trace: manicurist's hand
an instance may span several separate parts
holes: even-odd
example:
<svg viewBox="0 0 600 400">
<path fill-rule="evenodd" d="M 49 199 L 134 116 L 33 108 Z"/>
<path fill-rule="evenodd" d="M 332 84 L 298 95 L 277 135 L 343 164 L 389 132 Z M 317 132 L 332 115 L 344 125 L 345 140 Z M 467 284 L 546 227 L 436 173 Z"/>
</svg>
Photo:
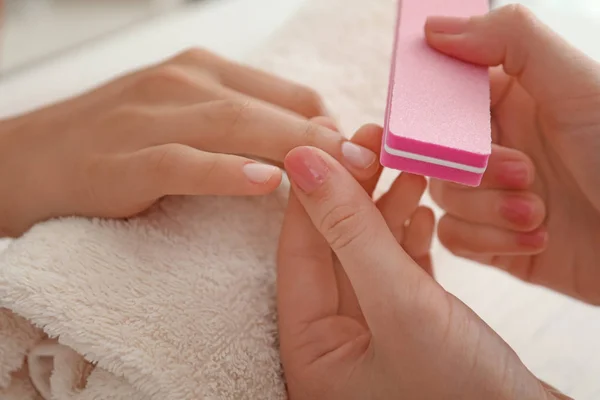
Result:
<svg viewBox="0 0 600 400">
<path fill-rule="evenodd" d="M 501 66 L 491 70 L 493 140 L 495 144 L 481 187 L 474 189 L 442 182 L 432 182 L 431 187 L 432 198 L 448 212 L 439 223 L 439 238 L 455 254 L 501 268 L 529 282 L 540 284 L 592 303 L 600 304 L 600 166 L 600 65 L 567 43 L 521 6 L 509 6 L 492 12 L 486 16 L 467 19 L 436 17 L 429 20 L 426 27 L 426 35 L 430 45 L 443 53 L 466 61 L 488 66 Z"/>
<path fill-rule="evenodd" d="M 337 158 L 358 177 L 368 177 L 377 170 L 374 154 L 344 140 L 340 134 L 308 119 L 325 114 L 321 102 L 312 90 L 250 68 L 223 59 L 202 50 L 192 50 L 165 62 L 123 77 L 87 94 L 27 115 L 0 122 L 0 235 L 18 236 L 37 222 L 54 217 L 69 215 L 104 217 L 127 217 L 143 211 L 161 197 L 167 195 L 260 195 L 273 191 L 281 182 L 281 170 L 253 160 L 262 159 L 280 162 L 292 148 L 305 145 L 318 147 Z"/>
<path fill-rule="evenodd" d="M 427 271 L 430 267 L 429 250 L 434 221 L 431 211 L 417 205 L 426 185 L 423 178 L 404 174 L 396 181 L 389 192 L 375 204 L 370 195 L 374 181 L 360 185 L 342 165 L 323 151 L 310 147 L 300 147 L 290 152 L 284 163 L 294 186 L 281 237 L 278 259 L 278 303 L 281 355 L 291 400 L 450 399 L 552 399 L 554 395 L 528 371 L 509 347 L 467 307 L 437 284 Z M 379 144 L 381 129 L 366 126 L 353 140 L 366 145 Z"/>
</svg>

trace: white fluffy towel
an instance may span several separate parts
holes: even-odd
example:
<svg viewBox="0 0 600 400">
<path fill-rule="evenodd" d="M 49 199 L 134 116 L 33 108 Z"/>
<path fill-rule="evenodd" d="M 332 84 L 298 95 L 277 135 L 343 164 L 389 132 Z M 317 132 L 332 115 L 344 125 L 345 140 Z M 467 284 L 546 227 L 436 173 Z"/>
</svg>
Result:
<svg viewBox="0 0 600 400">
<path fill-rule="evenodd" d="M 286 398 L 278 352 L 275 299 L 275 253 L 289 186 L 284 184 L 274 195 L 255 198 L 168 198 L 144 215 L 124 222 L 70 218 L 40 224 L 0 254 L 0 400 L 92 400 L 282 399 Z M 394 3 L 388 0 L 311 0 L 249 63 L 316 87 L 348 132 L 364 122 L 382 121 L 393 33 Z"/>
</svg>

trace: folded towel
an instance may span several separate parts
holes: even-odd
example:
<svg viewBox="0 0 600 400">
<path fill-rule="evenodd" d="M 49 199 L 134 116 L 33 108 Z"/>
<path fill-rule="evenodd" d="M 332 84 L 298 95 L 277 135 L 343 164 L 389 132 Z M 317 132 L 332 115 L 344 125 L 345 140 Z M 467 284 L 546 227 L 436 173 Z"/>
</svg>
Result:
<svg viewBox="0 0 600 400">
<path fill-rule="evenodd" d="M 43 223 L 10 244 L 0 256 L 0 322 L 0 399 L 37 399 L 53 400 L 150 399 L 163 400 L 210 399 L 285 399 L 285 387 L 278 355 L 275 298 L 275 258 L 277 242 L 289 187 L 285 182 L 273 195 L 257 198 L 167 198 L 144 215 L 123 222 L 70 218 Z M 389 59 L 393 31 L 394 3 L 386 0 L 311 0 L 274 39 L 248 62 L 317 88 L 347 131 L 367 121 L 381 121 L 385 104 Z"/>
<path fill-rule="evenodd" d="M 20 367 L 17 357 L 28 352 L 28 366 L 32 382 L 44 399 L 226 399 L 285 398 L 277 350 L 274 294 L 276 244 L 285 204 L 286 187 L 271 196 L 247 199 L 219 198 L 168 198 L 144 216 L 127 221 L 108 221 L 77 219 L 54 221 L 41 225 L 10 245 L 1 258 L 0 295 L 2 305 L 43 329 L 44 333 L 59 341 L 50 341 L 18 317 L 2 331 L 14 342 L 8 350 L 12 369 Z"/>
</svg>

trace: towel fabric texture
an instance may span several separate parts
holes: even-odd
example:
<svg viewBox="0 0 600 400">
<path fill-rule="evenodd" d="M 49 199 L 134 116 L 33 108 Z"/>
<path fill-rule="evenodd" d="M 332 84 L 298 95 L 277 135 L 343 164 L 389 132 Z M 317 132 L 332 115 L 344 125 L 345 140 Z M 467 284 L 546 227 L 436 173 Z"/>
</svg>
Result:
<svg viewBox="0 0 600 400">
<path fill-rule="evenodd" d="M 285 399 L 285 388 L 278 352 L 275 299 L 275 253 L 289 186 L 285 182 L 273 195 L 249 198 L 202 197 L 198 198 L 167 198 L 143 215 L 126 221 L 111 221 L 70 218 L 40 224 L 0 252 L 0 400 L 90 400 Z M 395 3 L 385 0 L 311 0 L 249 63 L 316 87 L 347 132 L 363 123 L 383 120 L 394 21 Z"/>
</svg>

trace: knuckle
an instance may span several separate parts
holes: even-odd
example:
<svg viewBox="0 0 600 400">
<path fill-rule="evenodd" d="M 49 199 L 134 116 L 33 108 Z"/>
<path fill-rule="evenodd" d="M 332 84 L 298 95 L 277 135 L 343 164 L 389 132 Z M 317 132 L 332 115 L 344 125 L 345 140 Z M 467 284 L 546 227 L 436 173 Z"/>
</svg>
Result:
<svg viewBox="0 0 600 400">
<path fill-rule="evenodd" d="M 134 90 L 141 90 L 144 92 L 155 90 L 156 91 L 162 91 L 166 88 L 194 87 L 194 79 L 184 69 L 177 65 L 173 64 L 164 64 L 157 67 L 150 69 L 141 75 L 134 86 Z"/>
<path fill-rule="evenodd" d="M 533 13 L 525 6 L 521 4 L 510 4 L 503 8 L 503 12 L 504 18 L 508 21 L 514 26 L 522 27 L 531 25 L 535 18 Z"/>
<path fill-rule="evenodd" d="M 184 145 L 174 144 L 169 144 L 163 146 L 151 153 L 148 162 L 148 170 L 153 179 L 159 182 L 164 182 L 169 180 L 177 174 L 177 161 L 183 150 Z"/>
<path fill-rule="evenodd" d="M 227 99 L 212 102 L 208 111 L 207 115 L 212 121 L 214 123 L 222 127 L 221 133 L 230 136 L 235 135 L 240 131 L 240 127 L 250 118 L 254 106 L 250 100 L 237 100 Z"/>
<path fill-rule="evenodd" d="M 201 65 L 208 64 L 217 57 L 215 54 L 207 50 L 202 48 L 194 47 L 187 49 L 175 56 L 174 59 L 177 62 L 181 61 L 185 63 L 189 62 Z"/>
<path fill-rule="evenodd" d="M 113 110 L 105 115 L 99 122 L 102 129 L 109 133 L 107 136 L 102 135 L 100 139 L 110 137 L 119 136 L 119 141 L 114 145 L 124 146 L 131 141 L 136 141 L 139 137 L 139 132 L 143 130 L 145 135 L 149 134 L 149 131 L 156 128 L 160 123 L 161 116 L 155 112 L 148 108 L 137 104 L 125 104 Z"/>
<path fill-rule="evenodd" d="M 366 228 L 364 211 L 361 207 L 350 204 L 340 204 L 332 207 L 322 218 L 319 225 L 321 231 L 324 234 L 333 250 L 341 250 L 352 245 L 360 238 L 364 235 Z"/>
<path fill-rule="evenodd" d="M 300 137 L 301 141 L 303 145 L 313 146 L 318 143 L 318 138 L 320 134 L 322 127 L 316 123 L 311 121 L 307 121 L 304 126 L 304 129 Z"/>
<path fill-rule="evenodd" d="M 498 10 L 497 19 L 499 33 L 506 38 L 507 42 L 504 49 L 504 68 L 507 73 L 511 75 L 520 75 L 525 67 L 529 50 L 527 44 L 536 31 L 538 23 L 534 14 L 526 7 L 520 4 L 510 4 Z"/>
<path fill-rule="evenodd" d="M 215 180 L 215 176 L 222 162 L 222 157 L 218 156 L 208 157 L 199 173 L 200 173 L 199 179 L 197 184 L 199 188 L 207 186 L 210 182 Z"/>
</svg>

